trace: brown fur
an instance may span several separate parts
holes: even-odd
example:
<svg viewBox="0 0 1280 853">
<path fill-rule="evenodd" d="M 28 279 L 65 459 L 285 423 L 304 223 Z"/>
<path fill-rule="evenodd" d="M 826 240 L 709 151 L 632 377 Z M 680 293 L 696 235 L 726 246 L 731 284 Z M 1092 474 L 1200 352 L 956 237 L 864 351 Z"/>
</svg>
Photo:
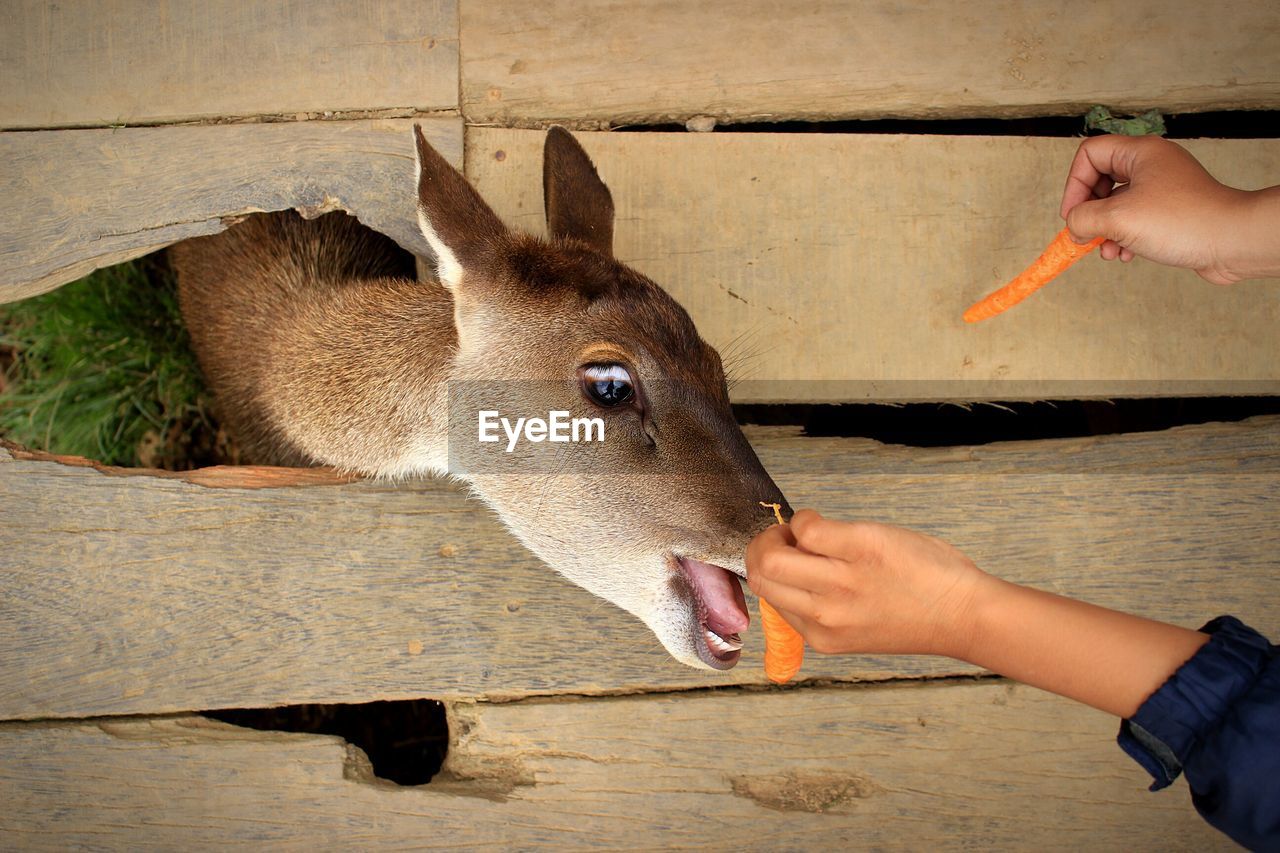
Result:
<svg viewBox="0 0 1280 853">
<path fill-rule="evenodd" d="M 408 384 L 428 383 L 450 358 L 455 343 L 450 296 L 438 285 L 413 281 L 413 262 L 389 240 L 339 212 L 308 221 L 290 211 L 252 216 L 221 234 L 186 241 L 170 248 L 170 261 L 178 275 L 180 304 L 201 368 L 214 395 L 221 420 L 242 447 L 244 462 L 294 466 L 326 463 L 371 473 L 361 462 L 374 456 L 352 441 L 348 460 L 320 459 L 290 439 L 284 425 L 292 418 L 309 420 L 333 436 L 356 435 L 385 448 L 415 425 L 404 422 L 404 410 L 383 391 L 388 380 Z"/>
</svg>

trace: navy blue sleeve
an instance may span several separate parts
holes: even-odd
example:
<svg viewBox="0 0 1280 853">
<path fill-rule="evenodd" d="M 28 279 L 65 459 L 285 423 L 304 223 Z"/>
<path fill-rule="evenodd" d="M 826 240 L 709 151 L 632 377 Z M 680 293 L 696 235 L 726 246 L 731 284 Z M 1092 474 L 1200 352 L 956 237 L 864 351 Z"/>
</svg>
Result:
<svg viewBox="0 0 1280 853">
<path fill-rule="evenodd" d="M 1154 776 L 1151 791 L 1165 787 L 1185 772 L 1195 808 L 1205 820 L 1240 844 L 1253 850 L 1280 850 L 1280 658 L 1277 647 L 1233 617 L 1225 616 L 1213 620 L 1200 629 L 1211 638 L 1148 699 L 1131 718 L 1121 722 L 1118 744 Z"/>
</svg>

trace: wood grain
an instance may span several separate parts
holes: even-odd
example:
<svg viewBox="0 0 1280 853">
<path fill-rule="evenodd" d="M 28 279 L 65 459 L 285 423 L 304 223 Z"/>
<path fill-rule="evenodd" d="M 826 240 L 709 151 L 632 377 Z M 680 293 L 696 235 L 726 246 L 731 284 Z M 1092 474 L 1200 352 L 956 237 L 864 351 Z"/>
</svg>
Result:
<svg viewBox="0 0 1280 853">
<path fill-rule="evenodd" d="M 750 630 L 743 663 L 725 675 L 692 670 L 671 661 L 642 623 L 550 573 L 503 532 L 488 513 L 442 482 L 372 483 L 267 489 L 206 488 L 178 479 L 109 476 L 89 468 L 15 459 L 0 451 L 0 719 L 69 717 L 417 697 L 499 699 L 556 693 L 607 694 L 739 684 L 764 685 L 758 633 Z M 864 441 L 809 440 L 782 429 L 751 431 L 760 456 L 795 506 L 815 506 L 836 517 L 872 518 L 943 535 L 996 575 L 1193 628 L 1227 611 L 1274 636 L 1280 628 L 1280 604 L 1273 594 L 1280 540 L 1275 501 L 1280 418 L 1251 421 L 1137 436 L 1026 443 L 950 452 L 884 449 Z M 851 681 L 973 673 L 975 668 L 936 658 L 870 656 L 809 658 L 801 678 Z"/>
<path fill-rule="evenodd" d="M 740 402 L 948 399 L 965 401 L 1280 392 L 1280 343 L 1273 332 L 1280 310 L 1267 281 L 1212 288 L 1190 273 L 1140 263 L 1124 266 L 1088 259 L 1016 310 L 973 328 L 959 319 L 964 307 L 1024 266 L 1057 227 L 1058 182 L 1075 145 L 1072 140 L 1004 138 L 673 134 L 583 134 L 619 204 L 618 254 L 662 283 L 690 310 L 705 337 L 726 352 Z M 417 255 L 430 255 L 414 217 L 408 121 L 360 121 L 0 134 L 0 187 L 11 201 L 0 212 L 0 302 L 41 293 L 100 267 L 225 227 L 226 219 L 259 209 L 349 210 Z M 528 230 L 541 231 L 540 132 L 471 129 L 467 168 L 480 190 L 509 221 Z M 1211 140 L 1188 145 L 1220 178 L 1239 186 L 1258 186 L 1280 174 L 1280 145 L 1274 140 Z M 434 144 L 461 163 L 459 120 L 428 120 Z"/>
<path fill-rule="evenodd" d="M 170 0 L 160 5 L 142 0 L 55 3 L 44 0 L 18 0 L 9 11 L 0 39 L 0 128 L 105 127 L 210 118 L 411 108 L 416 111 L 457 109 L 458 80 L 457 10 L 455 0 L 388 0 L 349 2 L 328 0 Z"/>
<path fill-rule="evenodd" d="M 245 844 L 290 849 L 399 847 L 608 848 L 823 849 L 1128 849 L 1227 850 L 1231 845 L 1195 815 L 1183 781 L 1159 795 L 1146 792 L 1146 774 L 1114 745 L 1115 721 L 1103 714 L 1027 688 L 994 682 L 750 692 L 722 691 L 615 699 L 453 707 L 453 742 L 445 773 L 425 787 L 399 788 L 372 781 L 363 754 L 333 737 L 249 731 L 194 717 L 0 726 L 0 836 L 17 848 L 201 849 Z"/>
<path fill-rule="evenodd" d="M 228 219 L 251 212 L 295 208 L 316 213 L 342 208 L 417 254 L 431 255 L 416 225 L 413 147 L 410 120 L 387 121 L 309 122 L 0 134 L 0 193 L 6 200 L 0 211 L 0 302 L 16 300 L 53 289 L 98 268 L 143 255 L 183 239 L 222 231 Z M 453 163 L 461 165 L 462 149 L 460 118 L 419 119 L 432 144 Z"/>
<path fill-rule="evenodd" d="M 974 326 L 961 321 L 963 309 L 1022 270 L 1062 226 L 1057 214 L 1063 179 L 1079 140 L 1048 138 L 758 134 L 579 133 L 617 203 L 616 254 L 667 288 L 688 309 L 704 337 L 727 353 L 735 400 L 746 402 L 948 399 L 952 401 L 1280 393 L 1280 306 L 1274 281 L 1253 281 L 1226 288 L 1210 286 L 1193 273 L 1139 261 L 1124 266 L 1089 257 L 1013 311 Z M 468 175 L 496 211 L 515 226 L 541 233 L 541 131 L 470 128 L 467 137 Z M 1185 144 L 1221 180 L 1244 189 L 1273 185 L 1280 174 L 1280 140 L 1192 140 Z"/>
<path fill-rule="evenodd" d="M 853 118 L 1073 115 L 1099 103 L 1130 111 L 1155 107 L 1170 112 L 1221 109 L 1273 108 L 1280 103 L 1280 13 L 1273 4 L 1234 0 L 1213 7 L 1188 0 L 1112 3 L 1097 15 L 1076 15 L 1050 0 L 986 2 L 979 11 L 964 4 L 871 2 L 720 0 L 692 4 L 669 0 L 639 4 L 607 0 L 562 0 L 533 4 L 510 0 L 461 5 L 463 108 L 469 122 L 521 126 L 556 121 L 609 125 L 679 121 L 704 114 L 725 121 L 823 120 Z"/>
</svg>

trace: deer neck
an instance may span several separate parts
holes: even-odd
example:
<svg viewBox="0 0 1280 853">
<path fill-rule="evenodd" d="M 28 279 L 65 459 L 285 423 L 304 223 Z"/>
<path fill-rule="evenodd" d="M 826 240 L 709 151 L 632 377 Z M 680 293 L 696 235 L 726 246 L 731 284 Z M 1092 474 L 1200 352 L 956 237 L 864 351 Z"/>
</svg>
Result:
<svg viewBox="0 0 1280 853">
<path fill-rule="evenodd" d="M 439 284 L 401 279 L 372 279 L 314 292 L 298 302 L 269 339 L 262 400 L 270 418 L 289 443 L 314 460 L 364 474 L 392 478 L 447 471 L 448 383 L 457 350 L 452 299 Z"/>
</svg>

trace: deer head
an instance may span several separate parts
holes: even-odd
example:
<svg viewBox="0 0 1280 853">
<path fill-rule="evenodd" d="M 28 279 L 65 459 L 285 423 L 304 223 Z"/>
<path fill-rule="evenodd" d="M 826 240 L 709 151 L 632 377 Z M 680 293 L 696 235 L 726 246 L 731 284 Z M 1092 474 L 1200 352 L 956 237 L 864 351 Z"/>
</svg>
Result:
<svg viewBox="0 0 1280 853">
<path fill-rule="evenodd" d="M 449 377 L 449 472 L 467 482 L 529 549 L 570 580 L 639 617 L 677 660 L 693 666 L 728 669 L 739 659 L 739 633 L 749 624 L 740 582 L 746 542 L 773 520 L 759 502 L 786 502 L 756 457 L 733 418 L 720 356 L 698 334 L 687 313 L 653 281 L 612 257 L 613 201 L 588 156 L 567 131 L 555 127 L 547 135 L 544 154 L 544 194 L 549 240 L 509 231 L 462 176 L 416 132 L 419 222 L 436 256 L 439 279 L 452 296 L 457 345 Z M 603 441 L 531 444 L 509 453 L 503 442 L 482 446 L 478 439 L 479 412 L 503 409 L 509 419 L 558 412 L 602 423 Z"/>
</svg>

